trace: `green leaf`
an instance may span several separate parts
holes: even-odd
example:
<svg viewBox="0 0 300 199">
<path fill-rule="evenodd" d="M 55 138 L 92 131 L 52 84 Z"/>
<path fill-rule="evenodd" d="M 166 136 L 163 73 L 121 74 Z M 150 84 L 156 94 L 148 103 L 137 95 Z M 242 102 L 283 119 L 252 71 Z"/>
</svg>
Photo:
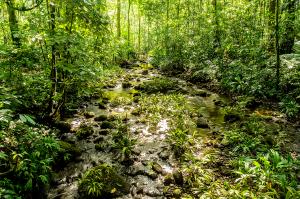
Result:
<svg viewBox="0 0 300 199">
<path fill-rule="evenodd" d="M 5 160 L 7 159 L 7 155 L 3 152 L 0 152 L 0 159 Z"/>
<path fill-rule="evenodd" d="M 30 116 L 26 114 L 20 114 L 19 117 L 22 122 L 25 123 L 33 125 L 36 125 L 36 123 L 33 119 L 32 116 Z"/>
</svg>

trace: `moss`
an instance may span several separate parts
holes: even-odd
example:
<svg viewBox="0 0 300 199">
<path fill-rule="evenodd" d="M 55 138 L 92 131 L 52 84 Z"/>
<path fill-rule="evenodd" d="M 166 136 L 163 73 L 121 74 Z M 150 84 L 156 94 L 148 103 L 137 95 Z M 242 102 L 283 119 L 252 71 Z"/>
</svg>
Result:
<svg viewBox="0 0 300 199">
<path fill-rule="evenodd" d="M 104 121 L 108 119 L 108 116 L 103 114 L 104 115 L 100 115 L 94 118 L 95 121 Z"/>
<path fill-rule="evenodd" d="M 122 87 L 125 89 L 130 88 L 132 85 L 132 83 L 127 81 L 122 83 Z"/>
<path fill-rule="evenodd" d="M 84 139 L 88 137 L 94 133 L 94 131 L 93 127 L 86 124 L 82 124 L 80 127 L 80 128 L 76 133 L 76 137 L 79 139 Z"/>
<path fill-rule="evenodd" d="M 62 141 L 58 141 L 59 147 L 60 145 L 60 150 L 56 158 L 55 163 L 55 167 L 56 169 L 60 169 L 69 162 L 73 160 L 78 156 L 80 156 L 81 152 L 81 151 L 76 145 L 68 143 L 69 142 Z"/>
<path fill-rule="evenodd" d="M 80 150 L 76 145 L 68 143 L 69 142 L 59 141 L 58 142 L 59 144 L 62 152 L 65 153 L 67 153 L 73 156 L 77 156 L 80 155 L 81 151 L 80 153 Z"/>
<path fill-rule="evenodd" d="M 103 123 L 102 121 L 101 128 L 104 129 L 110 129 L 114 128 L 114 127 L 113 123 L 108 121 L 104 121 Z"/>
<path fill-rule="evenodd" d="M 128 183 L 126 181 L 124 177 L 117 173 L 115 168 L 106 164 L 102 164 L 87 171 L 81 181 L 79 185 L 79 191 L 81 198 L 109 198 L 121 196 L 126 194 L 129 193 L 129 189 L 130 187 Z"/>
<path fill-rule="evenodd" d="M 209 74 L 203 71 L 199 70 L 199 71 L 194 72 L 189 79 L 190 82 L 195 83 L 208 83 L 212 81 L 212 79 Z"/>
<path fill-rule="evenodd" d="M 169 78 L 154 78 L 153 80 L 146 82 L 139 86 L 139 89 L 147 93 L 155 93 L 159 92 L 162 93 L 166 93 L 169 91 L 174 90 L 178 90 L 177 81 L 173 80 Z"/>
</svg>

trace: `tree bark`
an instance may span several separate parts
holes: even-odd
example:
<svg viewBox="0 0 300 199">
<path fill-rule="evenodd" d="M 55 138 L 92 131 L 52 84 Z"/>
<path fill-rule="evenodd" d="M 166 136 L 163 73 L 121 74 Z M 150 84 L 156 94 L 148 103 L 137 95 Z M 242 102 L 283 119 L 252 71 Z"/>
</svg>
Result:
<svg viewBox="0 0 300 199">
<path fill-rule="evenodd" d="M 280 76 L 280 54 L 279 49 L 280 51 L 279 46 L 279 0 L 276 0 L 276 14 L 274 15 L 276 15 L 275 19 L 276 17 L 275 24 L 275 39 L 276 55 L 276 83 L 277 89 L 279 92 Z"/>
<path fill-rule="evenodd" d="M 130 31 L 131 27 L 130 20 L 130 14 L 131 4 L 131 0 L 128 0 L 128 6 L 127 15 L 128 13 L 127 22 L 128 24 L 127 29 L 128 27 L 127 32 L 127 37 L 128 45 L 130 45 Z"/>
<path fill-rule="evenodd" d="M 214 27 L 215 25 L 214 30 L 214 36 L 213 47 L 215 51 L 216 54 L 217 49 L 221 46 L 220 32 L 219 21 L 219 15 L 218 4 L 217 0 L 213 0 L 212 3 L 213 3 L 214 11 L 214 24 L 215 22 Z"/>
<path fill-rule="evenodd" d="M 12 41 L 14 45 L 18 48 L 21 47 L 21 40 L 19 34 L 18 36 L 19 32 L 18 21 L 17 22 L 16 12 L 14 8 L 10 6 L 14 4 L 14 0 L 10 0 L 10 3 L 6 2 L 7 10 L 9 18 L 9 23 L 11 34 Z"/>
<path fill-rule="evenodd" d="M 51 81 L 51 85 L 50 98 L 48 111 L 51 118 L 54 114 L 54 100 L 53 98 L 55 97 L 57 90 L 57 86 L 58 80 L 57 76 L 56 59 L 56 46 L 54 42 L 51 47 L 51 76 L 50 74 Z M 56 10 L 55 6 L 55 2 L 51 1 L 50 2 L 50 7 L 49 5 L 50 11 L 50 33 L 52 38 L 54 37 L 55 33 L 55 10 Z"/>
<path fill-rule="evenodd" d="M 276 10 L 276 6 L 277 0 L 270 0 L 269 3 L 268 21 L 268 25 L 267 40 L 268 38 L 267 47 L 269 52 L 274 53 L 275 53 L 276 49 L 275 44 L 275 36 L 276 38 L 275 31 L 276 31 L 275 29 L 276 23 L 275 25 L 276 18 L 275 20 Z"/>
<path fill-rule="evenodd" d="M 121 1 L 119 0 L 117 0 L 117 36 L 119 40 L 121 37 Z"/>
</svg>

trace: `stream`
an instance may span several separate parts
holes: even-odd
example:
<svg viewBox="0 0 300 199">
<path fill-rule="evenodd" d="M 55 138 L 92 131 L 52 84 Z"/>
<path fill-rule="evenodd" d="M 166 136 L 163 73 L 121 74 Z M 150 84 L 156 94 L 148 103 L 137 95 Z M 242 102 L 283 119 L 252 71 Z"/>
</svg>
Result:
<svg viewBox="0 0 300 199">
<path fill-rule="evenodd" d="M 138 100 L 125 100 L 129 98 L 140 97 L 132 90 L 135 86 L 152 79 L 152 78 L 161 76 L 157 70 L 151 69 L 134 68 L 132 69 L 126 69 L 124 73 L 114 84 L 106 87 L 103 92 L 106 100 L 104 104 L 98 100 L 93 100 L 81 107 L 77 114 L 72 118 L 65 119 L 71 125 L 72 131 L 61 135 L 62 140 L 75 144 L 82 152 L 80 156 L 60 170 L 55 177 L 55 183 L 51 188 L 48 194 L 49 199 L 59 198 L 70 199 L 80 198 L 78 191 L 79 182 L 82 177 L 84 172 L 100 164 L 106 163 L 113 166 L 118 169 L 121 174 L 125 176 L 130 185 L 130 192 L 117 198 L 121 199 L 138 198 L 144 199 L 157 198 L 169 198 L 164 195 L 165 176 L 176 173 L 180 167 L 179 160 L 175 157 L 167 140 L 170 127 L 169 118 L 162 118 L 153 128 L 150 121 L 144 120 L 140 121 L 140 115 L 135 113 L 140 106 Z M 224 115 L 220 110 L 220 103 L 227 100 L 215 93 L 201 89 L 194 85 L 180 79 L 176 79 L 180 88 L 185 91 L 183 95 L 189 104 L 194 108 L 200 111 L 203 117 L 207 121 L 210 128 L 204 127 L 194 128 L 204 140 L 206 135 L 216 129 L 222 128 Z M 103 127 L 104 120 L 112 120 L 115 118 L 122 118 L 122 122 L 126 124 L 130 130 L 130 136 L 137 141 L 132 151 L 133 156 L 131 164 L 124 164 L 120 155 L 117 155 L 111 146 L 113 127 Z M 74 134 L 82 124 L 87 124 L 93 127 L 93 133 L 85 139 L 78 139 Z M 201 145 L 198 150 L 196 155 L 201 153 Z M 122 100 L 116 101 L 117 98 Z M 130 81 L 129 85 L 126 84 Z"/>
</svg>

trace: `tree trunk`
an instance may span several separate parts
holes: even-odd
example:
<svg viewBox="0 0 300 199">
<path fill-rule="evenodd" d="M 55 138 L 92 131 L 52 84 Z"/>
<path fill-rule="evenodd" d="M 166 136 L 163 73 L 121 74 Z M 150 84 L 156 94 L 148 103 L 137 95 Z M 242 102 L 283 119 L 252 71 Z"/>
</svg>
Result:
<svg viewBox="0 0 300 199">
<path fill-rule="evenodd" d="M 216 54 L 217 49 L 221 46 L 220 36 L 219 19 L 218 4 L 217 0 L 213 0 L 212 3 L 213 3 L 214 11 L 214 24 L 215 22 L 214 27 L 215 25 L 214 30 L 215 28 L 214 32 L 214 36 L 213 47 L 215 51 Z"/>
<path fill-rule="evenodd" d="M 276 0 L 276 15 L 275 19 L 276 17 L 275 24 L 275 39 L 276 55 L 276 83 L 277 89 L 279 92 L 280 76 L 280 54 L 279 49 L 280 51 L 279 46 L 279 8 L 280 10 L 279 4 L 279 0 Z"/>
<path fill-rule="evenodd" d="M 166 5 L 167 6 L 166 11 L 166 27 L 165 42 L 165 46 L 166 54 L 168 57 L 169 51 L 169 13 L 170 5 L 169 0 L 167 0 Z"/>
<path fill-rule="evenodd" d="M 128 0 L 128 11 L 127 15 L 128 13 L 127 20 L 128 25 L 127 28 L 128 28 L 127 31 L 127 37 L 128 45 L 130 45 L 130 30 L 131 26 L 130 21 L 130 14 L 131 4 L 131 0 Z"/>
<path fill-rule="evenodd" d="M 12 41 L 14 45 L 18 48 L 21 47 L 21 40 L 18 34 L 19 32 L 18 22 L 17 19 L 15 9 L 14 10 L 10 5 L 13 5 L 14 5 L 14 0 L 10 0 L 10 4 L 9 6 L 9 3 L 6 3 L 7 7 L 7 11 L 9 16 L 9 23 L 11 34 Z"/>
<path fill-rule="evenodd" d="M 117 36 L 119 40 L 121 37 L 121 1 L 119 0 L 117 0 Z"/>
<path fill-rule="evenodd" d="M 138 50 L 140 54 L 141 51 L 141 13 L 140 4 L 140 0 L 138 2 Z"/>
<path fill-rule="evenodd" d="M 292 53 L 294 44 L 295 36 L 295 16 L 296 4 L 296 0 L 285 0 L 285 10 L 287 17 L 285 24 L 285 29 L 283 35 L 282 41 L 280 45 L 280 54 L 288 54 Z"/>
<path fill-rule="evenodd" d="M 267 40 L 267 47 L 269 52 L 274 53 L 275 53 L 276 49 L 275 44 L 276 41 L 275 40 L 276 35 L 275 34 L 275 25 L 276 27 L 275 20 L 276 22 L 275 18 L 276 6 L 276 1 L 278 0 L 270 0 L 269 3 L 268 21 L 268 25 Z"/>
<path fill-rule="evenodd" d="M 50 74 L 51 82 L 50 100 L 49 103 L 49 110 L 48 110 L 50 117 L 52 117 L 54 113 L 54 100 L 53 98 L 55 97 L 57 90 L 57 84 L 58 82 L 57 77 L 56 58 L 56 46 L 54 42 L 51 47 L 51 76 Z M 55 2 L 51 1 L 50 4 L 50 33 L 52 38 L 54 37 L 55 33 Z"/>
</svg>

